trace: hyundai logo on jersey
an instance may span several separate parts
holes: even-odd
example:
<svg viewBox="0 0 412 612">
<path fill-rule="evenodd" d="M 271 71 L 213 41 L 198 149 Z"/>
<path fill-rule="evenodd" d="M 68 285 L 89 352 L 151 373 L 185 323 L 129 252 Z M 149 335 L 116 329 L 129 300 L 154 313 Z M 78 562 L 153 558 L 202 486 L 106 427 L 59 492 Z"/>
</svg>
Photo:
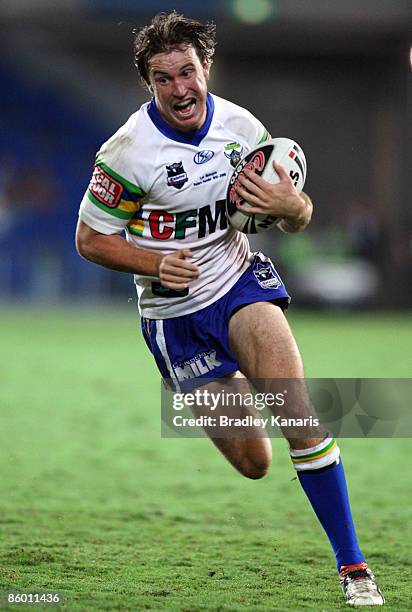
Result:
<svg viewBox="0 0 412 612">
<path fill-rule="evenodd" d="M 167 175 L 167 185 L 175 187 L 175 188 L 180 189 L 188 180 L 187 174 L 184 169 L 182 161 L 169 165 L 166 165 Z"/>
<path fill-rule="evenodd" d="M 201 164 L 205 163 L 210 160 L 214 156 L 214 152 L 211 150 L 203 150 L 198 152 L 197 152 L 194 157 L 194 162 L 197 164 Z"/>
</svg>

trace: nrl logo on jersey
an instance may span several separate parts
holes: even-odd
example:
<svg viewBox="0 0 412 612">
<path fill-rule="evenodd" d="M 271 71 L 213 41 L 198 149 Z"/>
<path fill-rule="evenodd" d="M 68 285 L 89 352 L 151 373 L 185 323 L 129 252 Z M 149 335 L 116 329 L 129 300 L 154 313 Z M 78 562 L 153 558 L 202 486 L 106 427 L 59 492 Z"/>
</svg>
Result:
<svg viewBox="0 0 412 612">
<path fill-rule="evenodd" d="M 272 288 L 276 289 L 282 285 L 282 283 L 276 274 L 273 264 L 270 262 L 257 262 L 256 266 L 253 271 L 255 277 L 262 288 Z"/>
<path fill-rule="evenodd" d="M 224 153 L 226 157 L 230 160 L 230 164 L 235 168 L 239 162 L 242 158 L 243 148 L 241 144 L 237 142 L 231 142 L 226 144 L 224 148 Z"/>
<path fill-rule="evenodd" d="M 166 165 L 167 175 L 167 185 L 172 186 L 180 190 L 188 180 L 187 174 L 184 169 L 182 160 L 181 162 L 174 163 L 170 165 Z"/>
</svg>

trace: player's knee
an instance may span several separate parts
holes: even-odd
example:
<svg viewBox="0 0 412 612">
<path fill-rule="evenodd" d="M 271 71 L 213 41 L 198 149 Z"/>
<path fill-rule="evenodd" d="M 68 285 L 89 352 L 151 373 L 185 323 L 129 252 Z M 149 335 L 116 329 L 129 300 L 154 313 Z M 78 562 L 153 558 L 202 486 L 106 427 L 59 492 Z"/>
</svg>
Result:
<svg viewBox="0 0 412 612">
<path fill-rule="evenodd" d="M 253 480 L 257 480 L 263 478 L 267 473 L 270 467 L 271 462 L 270 458 L 266 458 L 262 460 L 256 461 L 252 460 L 248 457 L 243 460 L 240 472 L 246 477 Z"/>
</svg>

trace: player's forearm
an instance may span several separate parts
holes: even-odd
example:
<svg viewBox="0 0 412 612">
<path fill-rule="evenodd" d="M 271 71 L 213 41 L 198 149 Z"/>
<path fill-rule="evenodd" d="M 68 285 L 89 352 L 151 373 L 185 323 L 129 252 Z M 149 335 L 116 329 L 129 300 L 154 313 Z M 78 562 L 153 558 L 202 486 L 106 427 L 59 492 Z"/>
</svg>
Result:
<svg viewBox="0 0 412 612">
<path fill-rule="evenodd" d="M 310 222 L 312 215 L 313 209 L 313 205 L 310 197 L 302 191 L 300 195 L 304 201 L 304 204 L 298 214 L 293 217 L 285 218 L 279 222 L 278 226 L 283 232 L 290 233 L 295 233 L 304 230 Z"/>
<path fill-rule="evenodd" d="M 137 248 L 127 243 L 127 241 L 119 235 L 103 235 L 89 229 L 79 228 L 76 235 L 76 245 L 78 253 L 87 260 L 102 266 L 118 271 L 156 277 L 159 277 L 159 267 L 162 255 L 141 248 Z"/>
</svg>

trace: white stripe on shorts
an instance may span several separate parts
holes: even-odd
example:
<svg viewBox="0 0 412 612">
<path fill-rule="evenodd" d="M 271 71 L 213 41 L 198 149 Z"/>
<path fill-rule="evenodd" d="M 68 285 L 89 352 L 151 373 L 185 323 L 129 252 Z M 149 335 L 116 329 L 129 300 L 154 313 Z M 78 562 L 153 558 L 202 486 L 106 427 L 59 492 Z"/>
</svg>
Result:
<svg viewBox="0 0 412 612">
<path fill-rule="evenodd" d="M 174 371 L 171 364 L 170 358 L 168 354 L 166 344 L 163 327 L 163 320 L 156 320 L 156 342 L 158 346 L 167 368 L 174 383 L 177 391 L 180 392 L 181 390 L 180 386 Z"/>
</svg>

